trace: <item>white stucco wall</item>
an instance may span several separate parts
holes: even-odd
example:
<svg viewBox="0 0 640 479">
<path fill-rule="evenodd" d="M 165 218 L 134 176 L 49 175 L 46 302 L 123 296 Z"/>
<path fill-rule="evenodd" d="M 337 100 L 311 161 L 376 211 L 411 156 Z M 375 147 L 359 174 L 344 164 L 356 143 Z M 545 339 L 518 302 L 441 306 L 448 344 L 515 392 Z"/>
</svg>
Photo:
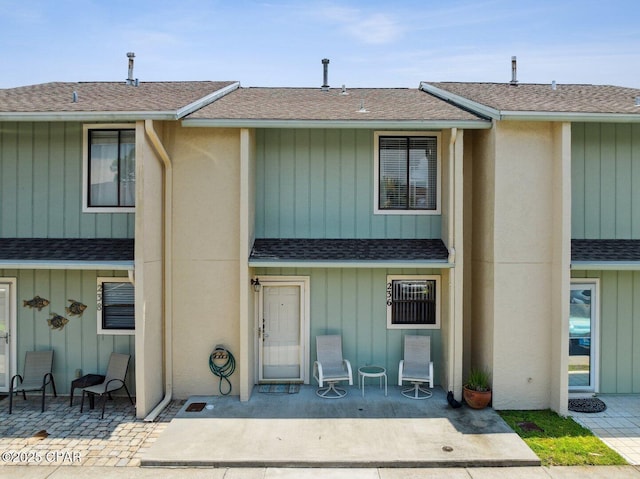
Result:
<svg viewBox="0 0 640 479">
<path fill-rule="evenodd" d="M 473 221 L 474 244 L 473 283 L 473 306 L 479 317 L 472 320 L 472 364 L 490 367 L 493 378 L 493 408 L 498 409 L 540 409 L 559 405 L 558 396 L 561 392 L 558 362 L 561 358 L 561 340 L 557 337 L 562 327 L 562 294 L 555 290 L 562 288 L 559 270 L 564 264 L 557 255 L 554 263 L 554 251 L 569 241 L 568 232 L 558 224 L 558 210 L 563 211 L 566 206 L 562 182 L 555 179 L 560 169 L 557 165 L 562 159 L 562 142 L 557 133 L 557 126 L 546 122 L 516 122 L 500 121 L 491 132 L 480 132 L 474 159 L 474 198 L 479 200 L 472 209 L 478 215 Z"/>
<path fill-rule="evenodd" d="M 173 159 L 173 391 L 175 398 L 185 398 L 191 395 L 206 395 L 219 394 L 219 380 L 209 369 L 209 356 L 217 344 L 223 345 L 239 360 L 240 354 L 239 320 L 240 310 L 239 279 L 240 229 L 240 130 L 184 128 L 176 124 L 166 134 L 165 145 Z M 232 394 L 239 394 L 239 367 L 231 377 Z"/>
<path fill-rule="evenodd" d="M 136 353 L 135 358 L 136 370 L 136 404 L 138 417 L 145 417 L 161 400 L 164 394 L 163 363 L 164 365 L 163 344 L 164 305 L 163 300 L 163 183 L 162 165 L 149 144 L 145 135 L 143 122 L 138 122 L 136 129 L 136 217 L 135 268 L 136 320 Z"/>
</svg>

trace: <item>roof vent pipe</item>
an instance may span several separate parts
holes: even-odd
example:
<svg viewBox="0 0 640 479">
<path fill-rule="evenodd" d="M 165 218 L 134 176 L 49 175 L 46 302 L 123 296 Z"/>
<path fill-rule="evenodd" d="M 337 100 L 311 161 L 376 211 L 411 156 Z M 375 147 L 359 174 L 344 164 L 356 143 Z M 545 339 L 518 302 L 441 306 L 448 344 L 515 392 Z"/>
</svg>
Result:
<svg viewBox="0 0 640 479">
<path fill-rule="evenodd" d="M 72 95 L 72 99 L 73 103 L 77 103 L 78 101 L 78 95 L 77 91 L 73 91 Z"/>
<path fill-rule="evenodd" d="M 129 52 L 127 53 L 128 61 L 128 76 L 126 82 L 127 85 L 133 85 L 134 83 L 133 72 L 135 53 L 133 52 Z"/>
<path fill-rule="evenodd" d="M 553 80 L 551 86 L 552 90 L 557 90 L 557 85 L 555 80 Z"/>
<path fill-rule="evenodd" d="M 640 106 L 640 96 L 636 96 L 635 99 L 635 106 Z"/>
<path fill-rule="evenodd" d="M 512 64 L 512 74 L 511 85 L 517 86 L 518 82 L 517 77 L 517 60 L 516 56 L 512 56 L 511 62 Z"/>
<path fill-rule="evenodd" d="M 328 67 L 330 60 L 325 58 L 326 59 L 322 59 L 323 69 L 323 83 L 322 87 L 321 87 L 323 91 L 327 91 L 329 90 L 328 79 Z"/>
</svg>

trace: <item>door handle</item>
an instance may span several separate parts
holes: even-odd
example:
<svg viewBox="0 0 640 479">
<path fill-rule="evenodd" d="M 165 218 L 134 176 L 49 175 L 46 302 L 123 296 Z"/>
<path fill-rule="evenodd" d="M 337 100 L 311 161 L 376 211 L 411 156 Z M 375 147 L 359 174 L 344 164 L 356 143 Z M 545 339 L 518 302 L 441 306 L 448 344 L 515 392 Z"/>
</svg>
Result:
<svg viewBox="0 0 640 479">
<path fill-rule="evenodd" d="M 0 335 L 0 338 L 4 338 L 7 345 L 9 341 L 9 334 L 8 332 L 4 332 L 6 333 Z"/>
</svg>

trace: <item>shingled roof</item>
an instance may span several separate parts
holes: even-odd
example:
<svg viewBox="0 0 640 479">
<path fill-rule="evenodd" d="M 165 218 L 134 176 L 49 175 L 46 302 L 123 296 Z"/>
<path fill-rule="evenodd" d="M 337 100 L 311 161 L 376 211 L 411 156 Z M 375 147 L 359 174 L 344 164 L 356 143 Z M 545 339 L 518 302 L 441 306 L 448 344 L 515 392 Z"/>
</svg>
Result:
<svg viewBox="0 0 640 479">
<path fill-rule="evenodd" d="M 427 262 L 446 263 L 448 259 L 448 250 L 442 241 L 438 239 L 315 239 L 293 238 L 280 239 L 266 238 L 257 238 L 254 243 L 249 260 L 255 264 L 262 262 L 383 262 Z"/>
<path fill-rule="evenodd" d="M 71 113 L 123 112 L 141 114 L 159 113 L 175 115 L 177 111 L 186 107 L 237 83 L 228 81 L 210 81 L 188 82 L 140 82 L 138 86 L 128 85 L 124 82 L 55 82 L 0 90 L 0 116 L 4 114 Z M 74 91 L 77 95 L 74 102 Z"/>
<path fill-rule="evenodd" d="M 311 121 L 424 121 L 484 122 L 479 116 L 427 94 L 418 89 L 398 88 L 360 88 L 348 89 L 343 93 L 341 88 L 324 90 L 317 88 L 272 88 L 252 87 L 238 89 L 188 116 L 185 123 L 195 120 L 252 120 L 257 121 L 280 120 Z"/>
<path fill-rule="evenodd" d="M 117 264 L 126 266 L 128 263 L 132 268 L 134 259 L 134 240 L 117 238 L 98 239 L 76 238 L 0 238 L 0 265 L 5 264 L 21 265 L 61 263 L 59 264 L 80 263 L 95 266 L 104 265 L 107 269 Z"/>
<path fill-rule="evenodd" d="M 572 239 L 571 244 L 571 255 L 572 263 L 606 263 L 610 262 L 621 263 L 640 263 L 640 240 L 626 239 Z"/>
<path fill-rule="evenodd" d="M 640 119 L 640 106 L 636 106 L 636 98 L 640 96 L 640 89 L 603 85 L 575 84 L 557 84 L 554 89 L 551 84 L 537 84 L 483 83 L 430 82 L 420 84 L 424 90 L 458 104 L 462 98 L 494 110 L 501 115 L 507 112 L 573 113 L 596 114 L 635 115 Z"/>
</svg>

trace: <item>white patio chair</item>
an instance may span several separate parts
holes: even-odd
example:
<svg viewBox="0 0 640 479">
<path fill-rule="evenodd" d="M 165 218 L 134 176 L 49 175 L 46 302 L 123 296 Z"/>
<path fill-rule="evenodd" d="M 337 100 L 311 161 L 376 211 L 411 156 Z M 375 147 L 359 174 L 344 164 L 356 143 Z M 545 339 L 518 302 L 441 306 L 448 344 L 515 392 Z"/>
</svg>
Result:
<svg viewBox="0 0 640 479">
<path fill-rule="evenodd" d="M 433 363 L 430 358 L 430 336 L 405 335 L 404 340 L 404 359 L 399 362 L 399 374 L 398 385 L 403 387 L 403 381 L 411 382 L 412 386 L 401 391 L 403 396 L 413 399 L 426 399 L 432 397 L 432 392 L 421 386 L 426 383 L 431 390 L 433 387 Z"/>
<path fill-rule="evenodd" d="M 23 375 L 16 374 L 11 378 L 9 396 L 9 414 L 12 414 L 13 397 L 14 393 L 22 392 L 24 398 L 26 401 L 26 391 L 42 391 L 42 407 L 41 411 L 44 412 L 45 406 L 45 393 L 47 384 L 51 384 L 55 398 L 57 395 L 54 379 L 52 372 L 53 362 L 53 350 L 49 351 L 30 351 L 26 352 L 24 369 Z"/>
<path fill-rule="evenodd" d="M 102 396 L 102 411 L 101 420 L 104 416 L 105 405 L 107 396 L 119 389 L 124 388 L 133 406 L 134 402 L 129 392 L 125 382 L 127 372 L 130 359 L 130 355 L 117 353 L 111 353 L 104 381 L 96 385 L 83 388 L 82 391 L 81 412 L 83 412 L 83 407 L 85 395 L 94 395 Z"/>
<path fill-rule="evenodd" d="M 335 386 L 340 381 L 348 381 L 349 385 L 353 385 L 352 370 L 350 362 L 342 357 L 342 344 L 340 335 L 325 335 L 316 337 L 317 360 L 314 363 L 313 374 L 319 384 L 319 388 L 315 393 L 322 398 L 335 399 L 344 397 L 348 392 L 344 389 Z"/>
</svg>

